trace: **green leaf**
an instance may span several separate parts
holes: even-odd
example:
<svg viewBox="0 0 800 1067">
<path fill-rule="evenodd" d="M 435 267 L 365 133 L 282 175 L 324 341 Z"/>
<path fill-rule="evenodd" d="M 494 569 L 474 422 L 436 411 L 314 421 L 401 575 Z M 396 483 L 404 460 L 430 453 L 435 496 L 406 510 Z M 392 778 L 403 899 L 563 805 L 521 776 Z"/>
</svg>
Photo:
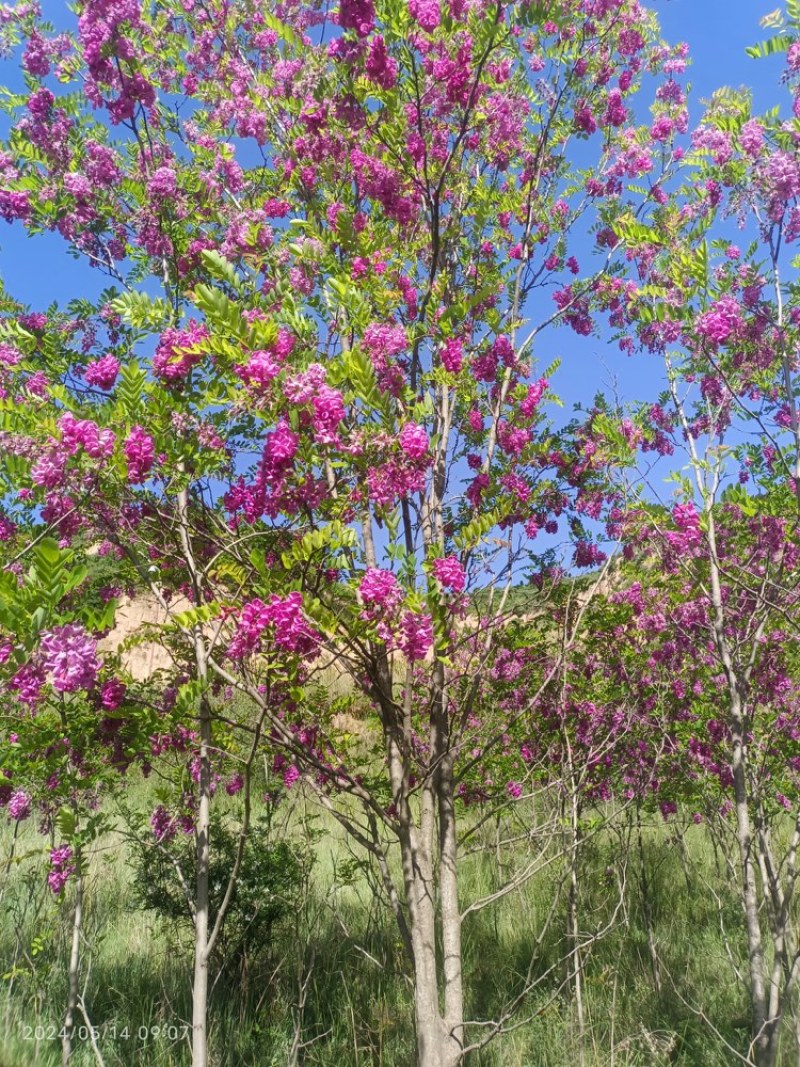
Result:
<svg viewBox="0 0 800 1067">
<path fill-rule="evenodd" d="M 219 608 L 219 603 L 215 601 L 192 608 L 173 616 L 173 620 L 176 625 L 182 628 L 191 628 L 197 625 L 206 624 L 217 616 Z"/>
<path fill-rule="evenodd" d="M 483 515 L 478 516 L 459 531 L 453 538 L 454 543 L 461 551 L 476 547 L 485 537 L 501 520 L 503 516 L 503 509 L 498 507 Z"/>
<path fill-rule="evenodd" d="M 240 280 L 233 265 L 215 250 L 202 250 L 201 256 L 206 270 L 215 278 L 220 281 L 227 282 L 233 289 L 238 289 L 240 285 Z"/>
<path fill-rule="evenodd" d="M 661 241 L 656 231 L 639 222 L 630 213 L 619 217 L 613 223 L 613 229 L 617 236 L 627 244 L 632 245 L 645 244 L 660 245 Z"/>
<path fill-rule="evenodd" d="M 344 526 L 340 521 L 334 521 L 328 525 L 308 532 L 288 550 L 282 553 L 281 559 L 284 566 L 287 570 L 298 564 L 307 562 L 317 555 L 321 557 L 348 548 L 353 548 L 356 543 L 356 535 L 354 529 Z"/>
<path fill-rule="evenodd" d="M 369 408 L 380 413 L 388 426 L 392 421 L 392 403 L 390 397 L 381 391 L 378 386 L 373 365 L 367 354 L 355 346 L 347 352 L 344 359 L 345 373 L 357 398 Z"/>
<path fill-rule="evenodd" d="M 207 684 L 199 679 L 194 679 L 180 686 L 178 692 L 175 705 L 175 710 L 182 715 L 191 714 L 195 712 L 201 697 L 206 690 Z"/>
<path fill-rule="evenodd" d="M 36 547 L 34 553 L 37 562 L 45 566 L 56 564 L 60 562 L 62 557 L 62 552 L 56 540 L 47 536 L 39 542 Z"/>
<path fill-rule="evenodd" d="M 780 34 L 745 49 L 745 53 L 750 57 L 756 59 L 763 58 L 776 53 L 782 53 L 787 51 L 793 40 L 792 36 L 785 34 Z"/>
<path fill-rule="evenodd" d="M 125 365 L 121 371 L 116 392 L 117 403 L 123 416 L 130 420 L 134 419 L 142 407 L 145 387 L 147 380 L 147 373 L 135 361 Z"/>
<path fill-rule="evenodd" d="M 172 317 L 172 309 L 167 300 L 161 297 L 153 298 L 142 292 L 129 292 L 119 296 L 111 302 L 112 309 L 117 312 L 126 324 L 136 329 L 144 329 L 158 331 L 166 327 Z"/>
<path fill-rule="evenodd" d="M 192 295 L 195 303 L 205 315 L 207 320 L 213 327 L 221 332 L 230 334 L 244 341 L 248 334 L 248 326 L 238 305 L 220 290 L 205 284 L 196 285 Z"/>
<path fill-rule="evenodd" d="M 472 309 L 496 293 L 497 289 L 496 283 L 491 283 L 466 299 L 456 302 L 446 309 L 439 319 L 439 323 L 445 326 L 464 320 Z"/>
<path fill-rule="evenodd" d="M 69 840 L 75 833 L 77 823 L 75 813 L 70 807 L 61 807 L 56 816 L 55 822 L 61 837 Z"/>
</svg>

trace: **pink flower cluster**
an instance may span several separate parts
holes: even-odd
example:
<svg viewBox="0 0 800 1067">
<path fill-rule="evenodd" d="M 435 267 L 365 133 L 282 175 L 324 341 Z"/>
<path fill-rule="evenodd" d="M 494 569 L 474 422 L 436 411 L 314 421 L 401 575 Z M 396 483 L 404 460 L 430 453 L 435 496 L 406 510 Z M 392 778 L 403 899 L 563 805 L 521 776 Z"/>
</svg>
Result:
<svg viewBox="0 0 800 1067">
<path fill-rule="evenodd" d="M 91 458 L 98 459 L 110 456 L 113 451 L 115 440 L 115 434 L 109 429 L 100 429 L 92 420 L 79 420 L 67 411 L 58 422 L 63 446 L 69 455 L 76 455 L 82 448 Z"/>
<path fill-rule="evenodd" d="M 370 499 L 380 506 L 392 506 L 395 502 L 411 493 L 423 490 L 425 486 L 426 474 L 426 463 L 412 465 L 407 461 L 396 461 L 390 458 L 389 460 L 370 467 L 367 473 L 367 486 Z"/>
<path fill-rule="evenodd" d="M 354 30 L 358 37 L 367 37 L 375 26 L 375 10 L 372 0 L 341 0 L 338 19 L 341 28 L 346 30 L 350 29 Z"/>
<path fill-rule="evenodd" d="M 86 368 L 84 378 L 87 384 L 94 385 L 104 390 L 111 389 L 115 383 L 120 367 L 119 361 L 112 354 L 107 354 L 100 359 L 89 363 Z"/>
<path fill-rule="evenodd" d="M 549 383 L 546 378 L 542 378 L 528 387 L 527 394 L 519 406 L 520 413 L 526 418 L 530 418 L 533 414 L 547 389 Z"/>
<path fill-rule="evenodd" d="M 153 358 L 152 364 L 154 373 L 168 383 L 174 383 L 186 378 L 192 370 L 201 360 L 201 354 L 193 350 L 210 336 L 206 327 L 192 320 L 182 329 L 168 328 L 162 335 Z"/>
<path fill-rule="evenodd" d="M 436 579 L 444 589 L 448 589 L 457 594 L 461 593 L 465 590 L 466 577 L 462 563 L 454 556 L 443 557 L 433 560 L 433 572 Z"/>
<path fill-rule="evenodd" d="M 386 324 L 373 323 L 368 326 L 364 333 L 362 343 L 372 362 L 380 388 L 393 395 L 398 395 L 402 387 L 403 379 L 402 369 L 395 360 L 397 356 L 408 348 L 408 339 L 404 327 L 392 323 Z"/>
<path fill-rule="evenodd" d="M 757 119 L 749 119 L 742 127 L 739 135 L 741 147 L 746 154 L 753 158 L 757 157 L 764 143 L 765 138 L 763 126 Z"/>
<path fill-rule="evenodd" d="M 253 351 L 246 365 L 236 367 L 236 373 L 249 385 L 264 389 L 280 374 L 288 357 L 291 353 L 295 345 L 295 337 L 284 329 L 279 329 L 276 341 L 265 349 Z"/>
<path fill-rule="evenodd" d="M 359 594 L 365 607 L 361 615 L 366 621 L 377 622 L 378 636 L 390 646 L 399 648 L 407 658 L 412 661 L 425 658 L 433 643 L 432 619 L 429 615 L 407 610 L 403 612 L 398 621 L 398 611 L 404 599 L 403 590 L 392 572 L 376 567 L 371 567 L 366 570 L 359 586 Z"/>
<path fill-rule="evenodd" d="M 121 705 L 128 687 L 119 678 L 113 677 L 102 683 L 100 691 L 100 703 L 103 708 L 110 711 L 115 710 Z"/>
<path fill-rule="evenodd" d="M 398 66 L 396 60 L 389 56 L 384 39 L 381 35 L 377 34 L 372 37 L 365 63 L 365 71 L 369 79 L 382 88 L 391 89 L 397 81 Z"/>
<path fill-rule="evenodd" d="M 702 541 L 702 535 L 699 523 L 699 517 L 693 503 L 675 505 L 672 512 L 673 520 L 678 528 L 677 532 L 667 532 L 665 536 L 670 546 L 678 552 L 688 552 L 698 547 Z"/>
<path fill-rule="evenodd" d="M 461 340 L 457 338 L 450 338 L 445 341 L 441 351 L 441 359 L 442 365 L 449 373 L 459 373 L 462 367 L 463 361 L 463 348 Z"/>
<path fill-rule="evenodd" d="M 45 453 L 36 460 L 31 469 L 31 478 L 34 484 L 47 489 L 59 488 L 63 483 L 65 475 L 65 465 L 66 457 L 63 452 L 53 450 Z"/>
<path fill-rule="evenodd" d="M 618 127 L 623 125 L 627 119 L 627 110 L 625 106 L 621 91 L 618 89 L 612 89 L 609 93 L 607 99 L 605 112 L 602 119 L 603 125 Z"/>
<path fill-rule="evenodd" d="M 232 660 L 239 660 L 260 650 L 262 635 L 270 628 L 275 645 L 298 656 L 311 657 L 319 653 L 320 635 L 310 627 L 303 614 L 303 598 L 299 592 L 293 592 L 284 597 L 274 595 L 267 605 L 257 597 L 243 606 L 239 615 L 238 626 L 228 648 L 228 654 Z"/>
<path fill-rule="evenodd" d="M 266 480 L 272 482 L 280 478 L 291 466 L 298 449 L 299 438 L 290 428 L 286 419 L 281 419 L 274 430 L 266 435 L 262 463 L 262 469 Z"/>
<path fill-rule="evenodd" d="M 244 779 L 241 773 L 237 772 L 231 776 L 225 785 L 225 790 L 228 795 L 231 796 L 237 795 L 244 787 Z"/>
<path fill-rule="evenodd" d="M 19 822 L 29 817 L 31 810 L 31 799 L 28 793 L 23 790 L 15 790 L 11 795 L 8 801 L 7 808 L 9 816 L 15 821 Z"/>
<path fill-rule="evenodd" d="M 148 180 L 147 188 L 149 196 L 157 203 L 171 200 L 176 196 L 178 189 L 177 176 L 175 170 L 168 166 L 161 166 L 155 170 Z"/>
<path fill-rule="evenodd" d="M 155 449 L 153 440 L 140 425 L 134 425 L 123 447 L 128 467 L 128 479 L 131 484 L 140 484 L 144 482 L 153 465 L 155 458 Z"/>
<path fill-rule="evenodd" d="M 9 682 L 9 688 L 17 694 L 19 701 L 33 708 L 38 704 L 44 683 L 44 678 L 40 668 L 36 665 L 28 663 L 19 669 Z"/>
<path fill-rule="evenodd" d="M 763 183 L 769 200 L 768 213 L 772 221 L 780 221 L 789 201 L 800 196 L 800 165 L 794 155 L 784 151 L 777 151 L 769 157 L 763 177 Z"/>
<path fill-rule="evenodd" d="M 286 381 L 284 388 L 286 397 L 292 402 L 298 405 L 310 405 L 310 422 L 315 439 L 320 444 L 338 444 L 337 428 L 345 416 L 344 402 L 341 393 L 326 383 L 327 372 L 320 363 L 313 363 L 304 372 L 294 375 Z M 305 423 L 309 422 L 309 414 L 303 412 L 300 419 Z"/>
<path fill-rule="evenodd" d="M 159 805 L 153 811 L 150 818 L 150 826 L 156 841 L 160 843 L 166 842 L 172 839 L 176 834 L 178 827 L 177 821 L 173 815 L 172 817 L 163 805 Z"/>
<path fill-rule="evenodd" d="M 406 456 L 413 460 L 422 458 L 427 454 L 429 446 L 429 439 L 424 429 L 416 423 L 410 422 L 404 425 L 399 435 L 399 444 Z"/>
<path fill-rule="evenodd" d="M 432 32 L 440 25 L 441 15 L 438 0 L 409 0 L 408 8 L 411 15 L 417 22 L 421 28 L 427 32 Z"/>
<path fill-rule="evenodd" d="M 403 591 L 393 573 L 382 568 L 370 567 L 365 573 L 358 588 L 362 600 L 370 613 L 369 617 L 375 617 L 374 609 L 385 615 L 392 615 L 396 611 L 403 599 Z"/>
<path fill-rule="evenodd" d="M 337 430 L 345 415 L 344 403 L 341 393 L 323 383 L 312 400 L 313 416 L 313 430 L 316 441 L 321 444 L 334 444 L 338 442 Z"/>
<path fill-rule="evenodd" d="M 282 367 L 276 360 L 272 353 L 266 350 L 256 350 L 251 355 L 246 365 L 241 367 L 237 367 L 237 373 L 247 384 L 264 389 L 281 373 Z"/>
<path fill-rule="evenodd" d="M 700 336 L 715 345 L 723 344 L 729 339 L 736 329 L 741 326 L 741 317 L 739 303 L 731 296 L 723 296 L 713 304 L 709 310 L 699 317 L 697 324 L 697 331 Z"/>
<path fill-rule="evenodd" d="M 97 657 L 97 643 L 80 624 L 70 623 L 47 632 L 42 635 L 40 648 L 43 668 L 52 675 L 52 684 L 57 691 L 62 693 L 93 689 L 101 665 Z"/>
<path fill-rule="evenodd" d="M 62 891 L 71 874 L 75 872 L 75 866 L 70 861 L 73 855 L 73 849 L 67 845 L 62 845 L 57 848 L 52 849 L 50 853 L 50 861 L 51 867 L 47 879 L 49 886 L 54 895 L 59 895 Z"/>
<path fill-rule="evenodd" d="M 85 93 L 96 107 L 106 106 L 113 124 L 131 119 L 138 105 L 149 108 L 155 103 L 155 90 L 141 73 L 127 74 L 128 62 L 134 59 L 135 49 L 132 41 L 123 35 L 123 27 L 127 22 L 133 28 L 141 25 L 141 8 L 139 0 L 105 0 L 101 3 L 93 3 L 85 6 L 79 20 L 79 37 L 90 76 L 86 83 Z M 117 95 L 109 101 L 103 86 L 107 86 Z M 124 65 L 114 62 L 114 57 L 125 61 Z"/>
<path fill-rule="evenodd" d="M 574 554 L 574 563 L 576 567 L 582 568 L 601 565 L 607 559 L 607 555 L 594 544 L 585 540 L 581 540 L 576 543 Z"/>
<path fill-rule="evenodd" d="M 406 610 L 403 614 L 400 624 L 400 631 L 398 639 L 398 646 L 409 661 L 416 661 L 424 659 L 433 645 L 433 628 L 431 615 Z"/>
</svg>

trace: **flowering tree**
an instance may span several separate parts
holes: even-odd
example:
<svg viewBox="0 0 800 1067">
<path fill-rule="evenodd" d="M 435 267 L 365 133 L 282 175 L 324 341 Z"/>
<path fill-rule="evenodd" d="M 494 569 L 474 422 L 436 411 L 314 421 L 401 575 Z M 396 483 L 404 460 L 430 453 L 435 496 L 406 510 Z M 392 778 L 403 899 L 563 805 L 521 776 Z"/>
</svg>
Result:
<svg viewBox="0 0 800 1067">
<path fill-rule="evenodd" d="M 795 998 L 800 951 L 791 903 L 796 884 L 795 856 L 800 833 L 797 793 L 798 686 L 795 619 L 798 591 L 797 505 L 800 468 L 797 359 L 798 325 L 796 259 L 785 262 L 800 233 L 800 160 L 795 119 L 783 120 L 778 109 L 764 117 L 753 117 L 746 93 L 718 92 L 692 138 L 693 181 L 674 202 L 654 212 L 651 225 L 621 221 L 619 230 L 640 270 L 640 287 L 633 297 L 633 327 L 643 347 L 663 357 L 667 388 L 661 402 L 642 411 L 643 446 L 666 454 L 681 449 L 688 463 L 688 477 L 677 477 L 679 501 L 668 509 L 649 509 L 629 518 L 630 551 L 640 545 L 672 587 L 654 608 L 636 607 L 651 632 L 664 634 L 652 649 L 656 661 L 670 666 L 685 693 L 684 708 L 696 770 L 714 781 L 722 813 L 734 812 L 738 848 L 738 877 L 746 931 L 752 1023 L 750 1061 L 768 1067 L 776 1062 L 781 1021 Z M 800 8 L 790 3 L 782 33 L 752 51 L 757 55 L 787 50 L 786 82 L 791 92 L 794 116 L 799 113 Z M 700 699 L 704 669 L 724 703 L 724 714 Z M 741 251 L 731 219 L 750 245 Z M 787 810 L 793 825 L 784 835 Z"/>
<path fill-rule="evenodd" d="M 11 570 L 46 534 L 60 540 L 74 567 L 99 547 L 117 559 L 120 585 L 146 586 L 166 612 L 161 638 L 175 656 L 168 701 L 142 697 L 139 703 L 176 716 L 166 734 L 190 745 L 194 782 L 189 809 L 197 844 L 193 1064 L 206 1065 L 208 961 L 222 917 L 210 922 L 208 896 L 210 805 L 222 754 L 244 733 L 248 769 L 265 735 L 288 785 L 303 776 L 372 856 L 397 919 L 414 981 L 419 1064 L 460 1064 L 466 1048 L 456 807 L 462 784 L 536 698 L 520 683 L 497 724 L 487 712 L 495 662 L 503 650 L 506 590 L 540 560 L 540 541 L 568 517 L 578 567 L 603 561 L 583 525 L 608 508 L 604 466 L 615 458 L 616 438 L 602 422 L 556 436 L 543 419 L 551 372 L 535 371 L 534 350 L 543 327 L 561 320 L 585 336 L 600 310 L 619 320 L 625 301 L 611 224 L 665 198 L 669 138 L 687 124 L 678 75 L 685 59 L 657 43 L 655 19 L 634 0 L 575 0 L 505 7 L 480 0 L 343 1 L 334 15 L 316 3 L 140 3 L 136 0 L 86 0 L 74 34 L 53 34 L 29 4 L 7 18 L 2 33 L 22 47 L 27 90 L 8 99 L 14 125 L 2 155 L 0 213 L 34 233 L 53 229 L 112 282 L 98 300 L 78 299 L 65 310 L 6 315 L 2 350 L 4 511 L 1 528 Z M 14 660 L 3 684 L 13 694 L 35 677 L 34 708 L 57 701 L 59 663 L 69 663 L 74 686 L 94 699 L 103 670 L 86 651 L 95 629 L 61 596 L 57 628 L 35 627 L 27 644 L 3 621 Z M 380 766 L 356 763 L 312 674 L 330 662 L 353 679 L 382 737 Z M 653 130 L 633 125 L 629 100 L 646 71 L 660 77 Z M 247 696 L 256 719 L 230 721 L 224 687 Z M 337 790 L 355 797 L 360 815 L 332 803 Z M 600 252 L 595 271 L 586 269 L 593 229 Z M 402 876 L 396 883 L 387 854 L 399 846 Z M 91 579 L 78 570 L 75 587 L 86 600 Z"/>
</svg>

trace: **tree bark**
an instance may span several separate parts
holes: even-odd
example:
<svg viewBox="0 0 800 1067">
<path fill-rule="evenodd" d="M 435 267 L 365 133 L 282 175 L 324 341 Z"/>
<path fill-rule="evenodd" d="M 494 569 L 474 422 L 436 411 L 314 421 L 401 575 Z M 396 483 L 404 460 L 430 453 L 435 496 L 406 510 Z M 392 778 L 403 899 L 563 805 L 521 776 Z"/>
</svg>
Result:
<svg viewBox="0 0 800 1067">
<path fill-rule="evenodd" d="M 758 1067 L 774 1067 L 777 1054 L 777 1044 L 780 1016 L 768 1012 L 766 985 L 766 967 L 759 913 L 753 836 L 749 806 L 749 792 L 747 784 L 745 738 L 739 697 L 734 694 L 732 702 L 732 731 L 733 749 L 732 770 L 741 878 L 741 889 L 748 945 L 751 1013 L 751 1054 Z"/>
<path fill-rule="evenodd" d="M 405 895 L 407 904 L 414 985 L 414 1010 L 417 1047 L 417 1067 L 458 1067 L 463 1058 L 463 994 L 461 976 L 461 930 L 457 896 L 455 819 L 452 803 L 452 773 L 446 769 L 436 773 L 436 790 L 429 785 L 423 789 L 419 822 L 415 820 L 406 785 L 407 781 L 398 739 L 388 736 L 387 744 L 394 799 L 398 811 L 400 847 Z M 444 955 L 441 984 L 437 944 L 437 895 L 441 901 L 440 911 Z M 435 879 L 433 849 L 436 840 L 439 848 L 439 886 Z M 437 805 L 440 818 L 438 840 L 433 832 Z M 440 1006 L 440 990 L 444 995 L 444 1014 Z"/>
<path fill-rule="evenodd" d="M 728 717 L 732 747 L 731 766 L 740 868 L 740 893 L 744 914 L 748 948 L 749 990 L 751 1014 L 751 1040 L 750 1053 L 757 1067 L 773 1067 L 776 1061 L 780 1011 L 770 1011 L 767 995 L 767 969 L 760 921 L 751 808 L 752 799 L 747 778 L 747 754 L 746 687 L 736 668 L 725 628 L 725 615 L 713 512 L 707 502 L 706 513 L 708 525 L 707 536 L 713 631 L 716 648 L 723 667 L 727 684 L 729 701 Z"/>
<path fill-rule="evenodd" d="M 209 918 L 210 813 L 211 797 L 211 756 L 212 734 L 211 710 L 207 694 L 202 691 L 199 704 L 199 762 L 198 805 L 195 826 L 196 860 L 196 893 L 194 919 L 195 945 L 192 996 L 192 1067 L 208 1067 Z M 191 578 L 195 605 L 203 603 L 203 593 L 190 538 L 188 493 L 185 489 L 178 492 L 177 503 L 181 548 Z M 196 677 L 199 682 L 206 683 L 208 676 L 208 657 L 204 633 L 200 623 L 196 623 L 192 630 Z"/>
<path fill-rule="evenodd" d="M 207 699 L 203 695 L 200 710 L 200 773 L 198 807 L 195 832 L 196 844 L 195 954 L 194 961 L 192 1008 L 192 1067 L 208 1067 L 208 1043 L 207 1024 L 209 975 L 208 970 L 210 824 L 210 763 L 211 719 Z"/>
<path fill-rule="evenodd" d="M 456 820 L 454 801 L 452 752 L 448 751 L 442 757 L 437 784 L 439 816 L 440 882 L 444 996 L 444 1034 L 443 1063 L 456 1065 L 461 1062 L 464 1043 L 464 1006 L 462 964 L 461 918 L 458 896 Z"/>
<path fill-rule="evenodd" d="M 68 997 L 62 1036 L 62 1066 L 67 1067 L 71 1063 L 72 1050 L 72 1036 L 74 1027 L 75 1013 L 78 1003 L 79 993 L 80 944 L 82 933 L 83 892 L 83 881 L 80 850 L 76 848 L 76 897 L 73 917 L 71 945 L 68 976 Z"/>
</svg>

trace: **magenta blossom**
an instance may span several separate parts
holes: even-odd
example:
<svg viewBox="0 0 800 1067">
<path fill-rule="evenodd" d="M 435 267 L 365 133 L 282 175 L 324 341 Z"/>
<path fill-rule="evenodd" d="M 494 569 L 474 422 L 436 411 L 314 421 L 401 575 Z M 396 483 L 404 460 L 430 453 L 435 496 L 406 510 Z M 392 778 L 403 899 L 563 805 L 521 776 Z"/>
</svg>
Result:
<svg viewBox="0 0 800 1067">
<path fill-rule="evenodd" d="M 428 436 L 422 427 L 414 423 L 406 423 L 400 432 L 399 441 L 402 451 L 411 459 L 419 459 L 426 455 L 429 445 Z"/>
<path fill-rule="evenodd" d="M 49 886 L 54 895 L 59 895 L 70 876 L 75 870 L 75 865 L 70 862 L 74 853 L 69 845 L 62 845 L 51 850 L 50 857 L 51 868 L 47 878 Z"/>
<path fill-rule="evenodd" d="M 228 649 L 228 656 L 237 661 L 260 650 L 262 634 L 269 628 L 272 632 L 274 643 L 285 650 L 303 656 L 315 656 L 319 650 L 320 635 L 309 626 L 303 614 L 303 600 L 300 592 L 292 592 L 285 597 L 273 596 L 268 604 L 256 598 L 244 605 L 239 615 L 238 627 Z"/>
<path fill-rule="evenodd" d="M 463 362 L 463 348 L 460 340 L 456 338 L 450 338 L 445 343 L 441 352 L 441 361 L 444 368 L 451 373 L 457 373 L 461 370 Z"/>
<path fill-rule="evenodd" d="M 457 594 L 462 593 L 465 587 L 466 578 L 463 566 L 455 555 L 433 560 L 433 571 L 437 580 L 444 589 L 448 589 Z"/>
<path fill-rule="evenodd" d="M 175 818 L 169 814 L 167 810 L 163 805 L 159 805 L 153 811 L 150 818 L 150 825 L 155 838 L 158 843 L 169 841 L 177 832 L 177 823 Z"/>
<path fill-rule="evenodd" d="M 294 765 L 290 765 L 283 775 L 284 783 L 287 789 L 292 787 L 292 786 L 301 776 L 299 769 Z"/>
<path fill-rule="evenodd" d="M 100 359 L 89 363 L 84 374 L 84 380 L 91 385 L 95 385 L 104 390 L 111 389 L 115 383 L 120 367 L 119 361 L 112 354 L 107 354 Z"/>
<path fill-rule="evenodd" d="M 92 689 L 95 685 L 100 664 L 97 655 L 97 643 L 81 625 L 73 623 L 58 627 L 42 635 L 41 644 L 42 664 L 46 672 L 51 673 L 53 687 L 59 692 L 65 693 Z"/>
<path fill-rule="evenodd" d="M 405 610 L 402 617 L 400 629 L 399 647 L 408 660 L 415 661 L 425 659 L 433 644 L 433 631 L 432 620 L 429 615 Z"/>
<path fill-rule="evenodd" d="M 225 787 L 226 793 L 231 796 L 238 794 L 244 788 L 244 780 L 241 773 L 236 773 L 226 782 Z"/>
<path fill-rule="evenodd" d="M 134 425 L 123 447 L 128 467 L 128 479 L 131 484 L 140 484 L 144 482 L 153 465 L 155 458 L 155 449 L 153 440 L 140 425 Z"/>
<path fill-rule="evenodd" d="M 103 682 L 100 693 L 101 699 L 101 706 L 106 710 L 115 710 L 119 707 L 123 700 L 127 689 L 126 685 L 115 677 Z"/>
<path fill-rule="evenodd" d="M 170 328 L 164 331 L 153 358 L 152 364 L 154 373 L 168 383 L 174 383 L 187 377 L 195 365 L 200 362 L 201 354 L 195 349 L 208 338 L 208 331 L 206 327 L 192 320 L 184 329 Z"/>
<path fill-rule="evenodd" d="M 17 790 L 11 794 L 7 805 L 7 809 L 10 817 L 14 820 L 18 822 L 28 818 L 31 812 L 31 799 L 27 792 L 23 790 Z"/>
<path fill-rule="evenodd" d="M 392 614 L 403 600 L 403 592 L 394 575 L 389 571 L 373 567 L 366 570 L 359 587 L 361 598 L 368 607 L 376 607 L 386 614 Z"/>
<path fill-rule="evenodd" d="M 706 312 L 699 317 L 697 325 L 697 332 L 705 339 L 716 345 L 725 343 L 741 324 L 740 306 L 732 296 L 723 296 Z"/>
</svg>

